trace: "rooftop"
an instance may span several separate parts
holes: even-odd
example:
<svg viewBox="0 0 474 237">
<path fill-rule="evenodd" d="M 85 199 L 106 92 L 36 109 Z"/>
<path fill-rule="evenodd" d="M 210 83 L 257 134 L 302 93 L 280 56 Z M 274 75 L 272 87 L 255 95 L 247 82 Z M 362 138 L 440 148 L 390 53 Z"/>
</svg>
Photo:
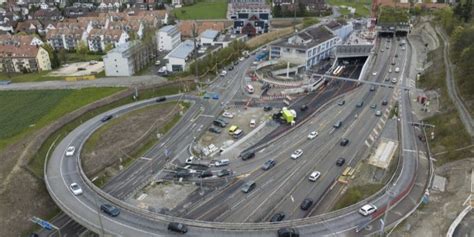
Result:
<svg viewBox="0 0 474 237">
<path fill-rule="evenodd" d="M 208 29 L 203 32 L 202 32 L 200 36 L 201 38 L 214 39 L 218 36 L 219 32 L 215 30 L 212 30 Z"/>
<path fill-rule="evenodd" d="M 164 32 L 168 33 L 172 32 L 175 28 L 175 26 L 173 25 L 169 25 L 165 26 L 159 29 L 160 32 Z"/>
<path fill-rule="evenodd" d="M 181 43 L 166 56 L 166 58 L 170 58 L 171 57 L 175 58 L 186 59 L 189 55 L 194 49 L 194 46 L 193 41 L 189 40 L 187 40 Z"/>
<path fill-rule="evenodd" d="M 311 48 L 328 40 L 336 36 L 324 27 L 319 25 L 318 27 L 309 29 L 292 36 L 284 38 L 277 42 L 272 45 L 291 48 L 299 48 L 306 49 Z"/>
</svg>

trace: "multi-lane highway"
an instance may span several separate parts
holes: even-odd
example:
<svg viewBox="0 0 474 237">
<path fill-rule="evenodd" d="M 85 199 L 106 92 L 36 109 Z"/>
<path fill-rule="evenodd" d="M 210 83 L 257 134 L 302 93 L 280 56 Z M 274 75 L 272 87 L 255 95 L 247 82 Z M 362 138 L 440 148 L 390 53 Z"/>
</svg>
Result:
<svg viewBox="0 0 474 237">
<path fill-rule="evenodd" d="M 77 128 L 58 144 L 47 164 L 45 175 L 48 190 L 60 208 L 79 223 L 96 232 L 124 236 L 168 236 L 167 225 L 170 221 L 178 221 L 187 224 L 189 228 L 188 236 L 273 236 L 278 228 L 289 226 L 297 227 L 303 236 L 309 236 L 352 231 L 379 216 L 381 211 L 365 218 L 357 213 L 358 205 L 331 213 L 313 216 L 311 210 L 300 210 L 299 205 L 304 198 L 311 198 L 317 202 L 345 167 L 335 166 L 336 160 L 341 157 L 346 158 L 346 164 L 353 165 L 363 158 L 359 150 L 367 149 L 367 139 L 379 120 L 387 119 L 388 110 L 380 104 L 383 99 L 391 100 L 394 91 L 388 87 L 380 87 L 371 92 L 368 85 L 362 85 L 341 97 L 347 102 L 342 107 L 332 101 L 314 114 L 307 117 L 303 123 L 259 150 L 255 158 L 245 162 L 233 158 L 231 168 L 242 176 L 224 188 L 190 207 L 183 218 L 173 217 L 139 209 L 121 201 L 160 174 L 161 168 L 168 162 L 186 159 L 189 145 L 202 134 L 215 116 L 222 110 L 221 103 L 230 101 L 239 90 L 245 71 L 253 60 L 251 56 L 225 77 L 216 81 L 210 88 L 221 93 L 220 100 L 203 100 L 190 96 L 178 95 L 167 98 L 179 100 L 191 100 L 193 104 L 174 129 L 160 140 L 159 144 L 145 154 L 146 159 L 140 159 L 111 180 L 103 190 L 96 188 L 81 171 L 79 151 L 74 157 L 64 157 L 64 151 L 70 144 L 80 148 L 88 137 L 102 124 L 101 115 L 86 122 Z M 401 174 L 390 189 L 393 196 L 400 197 L 408 191 L 415 176 L 417 157 L 415 136 L 409 122 L 413 121 L 409 101 L 402 90 L 400 100 L 403 159 Z M 388 71 L 387 63 L 398 53 L 397 64 L 402 70 L 398 75 L 402 84 L 406 84 L 403 73 L 407 66 L 406 55 L 409 50 L 401 51 L 393 39 L 390 44 L 384 38 L 380 44 L 389 45 L 390 50 L 377 54 L 377 59 L 371 70 L 376 72 L 377 76 L 370 76 L 369 80 L 382 82 Z M 117 116 L 157 102 L 148 100 L 119 107 L 106 113 Z M 114 218 L 102 214 L 99 210 L 101 203 L 114 203 L 122 208 L 121 214 Z M 387 205 L 386 193 L 382 192 L 368 200 L 383 210 Z M 275 212 L 284 212 L 287 219 L 294 219 L 271 225 L 265 223 Z M 255 180 L 258 188 L 247 194 L 240 192 L 240 185 L 249 180 Z M 78 183 L 84 191 L 84 195 L 74 196 L 67 187 L 73 182 Z M 270 158 L 277 160 L 277 165 L 268 171 L 260 170 L 261 163 Z M 315 170 L 321 171 L 321 178 L 315 182 L 308 181 L 309 174 Z M 305 153 L 297 160 L 290 159 L 291 152 L 301 148 Z M 328 88 L 348 86 L 350 82 L 332 82 Z M 306 136 L 313 130 L 319 131 L 319 137 L 309 141 Z M 380 117 L 376 116 L 370 104 L 376 104 L 383 113 Z M 349 139 L 349 144 L 343 147 L 338 144 L 341 138 Z M 336 129 L 331 126 L 338 121 L 342 121 L 342 127 Z M 364 101 L 363 107 L 355 107 L 359 101 Z M 165 149 L 169 155 L 165 158 Z"/>
</svg>

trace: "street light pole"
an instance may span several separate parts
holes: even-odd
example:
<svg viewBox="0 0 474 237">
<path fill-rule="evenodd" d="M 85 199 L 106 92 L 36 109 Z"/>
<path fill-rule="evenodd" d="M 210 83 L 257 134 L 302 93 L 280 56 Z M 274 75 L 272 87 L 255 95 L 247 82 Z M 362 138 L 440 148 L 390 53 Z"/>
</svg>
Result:
<svg viewBox="0 0 474 237">
<path fill-rule="evenodd" d="M 99 220 L 100 227 L 101 229 L 101 236 L 105 236 L 105 234 L 103 224 L 101 219 L 100 206 L 99 207 L 97 197 L 96 195 L 98 194 L 93 195 L 94 197 L 95 204 L 97 207 L 97 213 Z"/>
<path fill-rule="evenodd" d="M 390 190 L 390 186 L 389 185 L 386 192 L 388 196 L 387 198 L 388 198 L 387 206 L 385 210 L 384 215 L 382 220 L 380 220 L 381 224 L 380 235 L 382 237 L 384 236 L 384 231 L 387 215 L 390 208 L 390 205 L 393 197 L 395 196 L 392 190 Z"/>
</svg>

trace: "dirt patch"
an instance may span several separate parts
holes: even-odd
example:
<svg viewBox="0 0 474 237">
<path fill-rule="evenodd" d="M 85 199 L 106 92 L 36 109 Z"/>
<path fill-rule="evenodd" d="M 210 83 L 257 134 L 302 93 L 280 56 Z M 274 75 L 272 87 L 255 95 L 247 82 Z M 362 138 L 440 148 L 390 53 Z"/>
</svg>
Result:
<svg viewBox="0 0 474 237">
<path fill-rule="evenodd" d="M 186 197 L 198 188 L 196 185 L 188 183 L 186 184 L 182 183 L 164 182 L 163 183 L 157 184 L 152 185 L 146 188 L 132 199 L 128 200 L 129 202 L 134 204 L 142 208 L 159 211 L 160 210 L 170 210 L 176 207 L 178 204 L 186 199 Z"/>
<path fill-rule="evenodd" d="M 107 167 L 119 164 L 131 157 L 133 152 L 141 145 L 144 138 L 152 135 L 156 137 L 156 132 L 170 120 L 180 111 L 180 107 L 177 103 L 169 102 L 170 103 L 161 104 L 134 111 L 124 116 L 111 120 L 111 122 L 97 130 L 90 138 L 85 145 L 82 155 L 82 160 L 84 171 L 89 178 L 92 178 Z"/>
<path fill-rule="evenodd" d="M 448 163 L 434 170 L 436 174 L 447 178 L 446 192 L 439 192 L 431 191 L 429 203 L 421 206 L 409 217 L 393 232 L 392 236 L 445 236 L 449 227 L 452 222 L 464 207 L 462 205 L 470 193 L 471 181 L 471 172 L 474 167 L 474 158 L 471 158 Z"/>
<path fill-rule="evenodd" d="M 64 65 L 60 68 L 49 73 L 50 76 L 82 76 L 87 75 L 96 74 L 104 70 L 104 63 L 101 61 L 91 65 L 89 62 L 81 62 L 68 64 Z"/>
</svg>

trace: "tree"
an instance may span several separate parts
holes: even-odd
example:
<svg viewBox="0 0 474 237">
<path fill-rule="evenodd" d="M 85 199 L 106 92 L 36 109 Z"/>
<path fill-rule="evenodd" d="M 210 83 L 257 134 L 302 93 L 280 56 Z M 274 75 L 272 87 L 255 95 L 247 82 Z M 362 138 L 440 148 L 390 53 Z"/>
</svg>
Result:
<svg viewBox="0 0 474 237">
<path fill-rule="evenodd" d="M 61 63 L 59 58 L 57 54 L 52 47 L 48 44 L 43 44 L 42 47 L 43 48 L 47 51 L 50 59 L 52 69 L 58 68 L 59 67 Z"/>
<path fill-rule="evenodd" d="M 280 4 L 278 4 L 274 6 L 273 11 L 273 16 L 276 17 L 282 17 L 282 8 Z"/>
<path fill-rule="evenodd" d="M 81 40 L 81 42 L 80 40 L 77 44 L 76 51 L 76 53 L 84 55 L 88 53 L 89 53 L 89 49 L 86 43 L 86 42 Z"/>
<path fill-rule="evenodd" d="M 104 48 L 104 53 L 106 53 L 113 49 L 114 47 L 115 46 L 111 43 L 107 43 Z"/>
<path fill-rule="evenodd" d="M 306 8 L 305 4 L 304 4 L 300 2 L 299 4 L 298 2 L 298 7 L 297 16 L 300 17 L 304 17 L 306 14 Z"/>
</svg>

